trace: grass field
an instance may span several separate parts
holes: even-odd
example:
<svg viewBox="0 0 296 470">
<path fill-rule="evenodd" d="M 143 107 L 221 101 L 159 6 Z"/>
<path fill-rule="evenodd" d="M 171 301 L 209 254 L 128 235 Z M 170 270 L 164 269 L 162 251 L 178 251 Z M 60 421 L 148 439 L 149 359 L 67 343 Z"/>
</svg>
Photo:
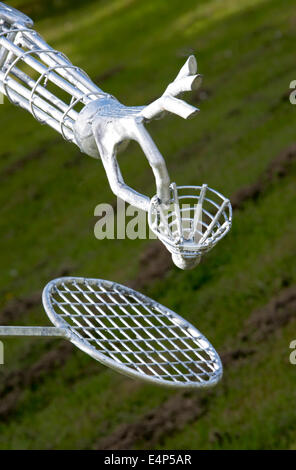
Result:
<svg viewBox="0 0 296 470">
<path fill-rule="evenodd" d="M 223 381 L 211 391 L 178 393 L 134 381 L 103 367 L 64 341 L 44 339 L 5 339 L 5 366 L 0 366 L 0 449 L 7 449 L 284 449 L 296 449 L 296 367 L 289 363 L 289 344 L 296 336 L 296 222 L 295 199 L 296 155 L 296 107 L 289 103 L 289 83 L 296 78 L 295 45 L 296 8 L 292 0 L 230 0 L 167 1 L 117 0 L 43 2 L 35 0 L 11 0 L 10 4 L 22 10 L 36 20 L 35 27 L 52 46 L 68 55 L 74 64 L 83 68 L 103 90 L 110 92 L 126 105 L 144 105 L 159 96 L 191 53 L 196 55 L 200 71 L 204 76 L 202 91 L 187 97 L 202 110 L 195 119 L 187 121 L 174 116 L 152 123 L 149 128 L 166 160 L 172 180 L 179 184 L 207 184 L 236 201 L 232 231 L 195 270 L 184 272 L 172 266 L 157 242 L 140 240 L 97 240 L 94 236 L 94 208 L 99 202 L 115 202 L 100 162 L 85 156 L 48 127 L 41 126 L 28 114 L 5 101 L 0 107 L 1 148 L 0 153 L 0 231 L 1 235 L 0 320 L 2 324 L 49 324 L 41 306 L 40 291 L 50 279 L 65 274 L 108 279 L 135 286 L 191 321 L 206 335 L 221 355 L 225 366 Z M 127 183 L 152 196 L 155 191 L 152 173 L 139 148 L 132 144 L 119 158 Z"/>
</svg>

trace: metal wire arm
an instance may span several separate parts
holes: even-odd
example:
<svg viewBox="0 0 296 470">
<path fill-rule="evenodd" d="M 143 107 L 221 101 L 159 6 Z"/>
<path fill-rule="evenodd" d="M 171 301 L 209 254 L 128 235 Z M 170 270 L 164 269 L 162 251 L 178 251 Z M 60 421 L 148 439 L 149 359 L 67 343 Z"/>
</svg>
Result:
<svg viewBox="0 0 296 470">
<path fill-rule="evenodd" d="M 164 159 L 144 126 L 145 123 L 168 112 L 176 114 L 186 119 L 196 114 L 198 109 L 175 97 L 182 93 L 197 88 L 201 82 L 201 77 L 197 72 L 197 65 L 194 56 L 190 56 L 175 79 L 166 89 L 162 96 L 149 105 L 140 107 L 126 107 L 111 95 L 102 91 L 82 70 L 72 64 L 65 55 L 51 48 L 32 27 L 32 20 L 18 11 L 0 2 L 0 91 L 5 94 L 12 103 L 26 109 L 39 121 L 52 127 L 67 140 L 79 146 L 82 152 L 97 158 L 101 157 L 112 191 L 123 200 L 143 210 L 149 211 L 149 198 L 137 192 L 125 184 L 117 162 L 117 153 L 124 143 L 134 139 L 139 143 L 154 173 L 158 196 L 164 204 L 169 200 L 169 188 L 170 180 Z"/>
</svg>

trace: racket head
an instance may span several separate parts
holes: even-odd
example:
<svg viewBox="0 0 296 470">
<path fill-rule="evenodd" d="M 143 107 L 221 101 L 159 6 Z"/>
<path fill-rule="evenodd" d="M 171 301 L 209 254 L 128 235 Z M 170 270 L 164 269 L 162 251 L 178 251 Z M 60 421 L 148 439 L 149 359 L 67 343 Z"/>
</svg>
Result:
<svg viewBox="0 0 296 470">
<path fill-rule="evenodd" d="M 172 388 L 192 389 L 212 387 L 221 379 L 223 371 L 222 364 L 218 354 L 206 338 L 192 325 L 176 313 L 155 301 L 132 289 L 111 281 L 76 277 L 64 277 L 53 280 L 46 285 L 43 292 L 43 304 L 46 312 L 52 323 L 59 328 L 64 328 L 68 339 L 80 349 L 101 363 L 125 375 L 155 384 Z"/>
</svg>

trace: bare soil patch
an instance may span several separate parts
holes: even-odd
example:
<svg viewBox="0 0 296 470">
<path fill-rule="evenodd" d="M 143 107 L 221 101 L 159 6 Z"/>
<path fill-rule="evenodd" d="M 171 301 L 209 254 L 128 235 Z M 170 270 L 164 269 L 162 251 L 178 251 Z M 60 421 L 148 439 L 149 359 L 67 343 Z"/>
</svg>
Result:
<svg viewBox="0 0 296 470">
<path fill-rule="evenodd" d="M 281 178 L 287 175 L 291 165 L 296 159 L 296 144 L 294 143 L 284 150 L 270 162 L 266 169 L 258 179 L 257 181 L 250 185 L 243 186 L 232 195 L 231 202 L 234 210 L 237 209 L 241 209 L 248 200 L 256 200 L 267 190 L 269 185 L 277 179 Z"/>
</svg>

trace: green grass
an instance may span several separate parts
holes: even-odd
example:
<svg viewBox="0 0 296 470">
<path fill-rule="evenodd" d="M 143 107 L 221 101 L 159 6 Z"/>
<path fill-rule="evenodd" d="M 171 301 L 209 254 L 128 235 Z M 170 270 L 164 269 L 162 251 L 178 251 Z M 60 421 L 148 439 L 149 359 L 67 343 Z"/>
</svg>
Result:
<svg viewBox="0 0 296 470">
<path fill-rule="evenodd" d="M 115 0 L 60 2 L 61 6 L 45 9 L 40 2 L 10 1 L 11 4 L 39 18 L 35 26 L 52 46 L 64 52 L 93 78 L 118 65 L 123 65 L 123 70 L 98 85 L 128 105 L 142 105 L 158 97 L 192 51 L 196 54 L 209 98 L 201 103 L 199 117 L 187 122 L 173 116 L 151 124 L 149 129 L 166 159 L 172 180 L 180 184 L 199 184 L 205 182 L 228 196 L 243 185 L 254 182 L 274 157 L 295 140 L 296 111 L 287 98 L 290 81 L 295 79 L 295 2 L 287 0 L 284 8 L 279 1 L 245 0 L 171 1 Z M 0 173 L 37 149 L 45 149 L 44 154 L 0 181 L 1 237 L 0 305 L 4 306 L 10 299 L 39 290 L 65 267 L 74 275 L 104 278 L 126 283 L 137 275 L 140 255 L 149 241 L 96 240 L 94 236 L 94 207 L 101 202 L 113 202 L 115 198 L 110 191 L 101 163 L 79 153 L 78 148 L 64 142 L 50 129 L 39 124 L 27 113 L 10 105 L 7 100 L 0 108 L 0 123 L 2 131 Z M 220 351 L 238 344 L 238 336 L 251 312 L 265 303 L 282 288 L 283 279 L 295 284 L 295 164 L 287 176 L 274 182 L 257 202 L 248 202 L 243 210 L 235 213 L 232 231 L 206 258 L 198 268 L 187 273 L 173 268 L 164 279 L 156 282 L 144 291 L 193 322 Z M 123 423 L 135 422 L 145 413 L 164 402 L 173 392 L 138 383 L 112 372 L 76 351 L 63 366 L 30 387 L 24 386 L 13 413 L 6 421 L 0 422 L 0 449 L 72 449 L 91 448 Z M 259 353 L 226 370 L 223 380 L 210 400 L 207 414 L 180 430 L 164 437 L 157 447 L 185 449 L 233 448 L 238 449 L 295 448 L 295 368 L 288 363 L 290 341 L 296 337 L 294 321 L 259 345 Z M 35 339 L 6 340 L 6 365 L 0 369 L 0 376 L 34 364 L 43 353 L 59 343 Z M 119 157 L 127 181 L 150 196 L 155 193 L 154 182 L 148 165 L 137 146 L 132 146 Z M 23 324 L 48 324 L 40 305 L 18 320 Z"/>
</svg>

